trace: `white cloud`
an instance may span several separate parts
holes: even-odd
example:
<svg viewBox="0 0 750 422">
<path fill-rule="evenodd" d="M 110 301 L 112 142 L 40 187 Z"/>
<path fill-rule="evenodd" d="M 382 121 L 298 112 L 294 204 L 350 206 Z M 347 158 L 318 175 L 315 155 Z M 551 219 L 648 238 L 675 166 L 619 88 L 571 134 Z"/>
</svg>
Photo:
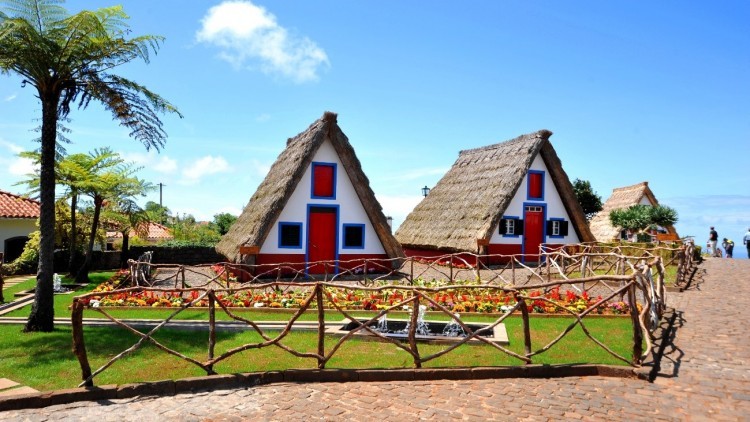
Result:
<svg viewBox="0 0 750 422">
<path fill-rule="evenodd" d="M 10 154 L 0 154 L 0 163 L 6 170 L 8 174 L 17 177 L 22 178 L 28 174 L 34 173 L 37 167 L 30 159 L 18 157 L 18 154 L 24 150 L 23 148 L 15 144 L 0 139 L 0 147 L 10 152 Z"/>
<path fill-rule="evenodd" d="M 267 113 L 263 113 L 256 117 L 256 121 L 259 122 L 266 122 L 270 120 L 271 119 L 271 115 Z"/>
<path fill-rule="evenodd" d="M 398 180 L 413 180 L 420 179 L 426 177 L 436 176 L 441 176 L 445 174 L 450 168 L 438 167 L 440 168 L 422 168 L 412 169 L 404 172 L 400 172 L 396 174 L 391 174 L 389 179 Z"/>
<path fill-rule="evenodd" d="M 178 164 L 176 160 L 164 155 L 159 154 L 152 150 L 146 153 L 132 152 L 124 152 L 119 154 L 125 161 L 132 162 L 149 170 L 164 174 L 172 174 L 176 172 Z"/>
<path fill-rule="evenodd" d="M 33 174 L 37 168 L 35 164 L 32 160 L 25 158 L 17 157 L 11 160 L 8 166 L 8 171 L 11 175 L 18 176 L 24 176 L 28 174 Z"/>
<path fill-rule="evenodd" d="M 383 209 L 384 215 L 393 217 L 393 232 L 395 233 L 396 230 L 409 214 L 424 197 L 418 195 L 414 196 L 396 195 L 397 196 L 383 195 L 376 195 L 376 196 Z"/>
<path fill-rule="evenodd" d="M 179 183 L 189 185 L 197 183 L 205 176 L 229 171 L 230 167 L 228 163 L 224 158 L 219 156 L 215 157 L 210 155 L 201 158 L 192 163 L 188 164 L 182 171 L 183 180 Z"/>
<path fill-rule="evenodd" d="M 261 71 L 268 74 L 280 75 L 299 83 L 318 80 L 318 68 L 329 66 L 328 58 L 324 50 L 307 37 L 290 34 L 288 30 L 277 23 L 275 16 L 262 7 L 254 5 L 251 1 L 226 1 L 209 9 L 202 21 L 202 26 L 196 34 L 197 40 L 219 47 L 220 57 L 239 69 L 246 62 L 259 63 Z"/>
<path fill-rule="evenodd" d="M 8 96 L 3 99 L 7 102 L 13 101 L 16 97 L 17 99 L 17 94 L 12 94 Z"/>
<path fill-rule="evenodd" d="M 272 164 L 262 162 L 258 160 L 252 158 L 251 162 L 251 166 L 258 176 L 265 178 L 269 171 L 270 171 L 271 165 Z"/>
</svg>

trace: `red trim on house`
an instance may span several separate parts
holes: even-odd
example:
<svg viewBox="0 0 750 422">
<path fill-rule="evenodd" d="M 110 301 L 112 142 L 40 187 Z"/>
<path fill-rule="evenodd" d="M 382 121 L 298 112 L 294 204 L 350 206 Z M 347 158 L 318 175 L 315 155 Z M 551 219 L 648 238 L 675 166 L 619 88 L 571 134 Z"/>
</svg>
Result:
<svg viewBox="0 0 750 422">
<path fill-rule="evenodd" d="M 306 262 L 304 254 L 258 254 L 255 261 L 257 266 L 256 268 L 255 275 L 259 275 L 268 272 L 273 272 L 274 278 L 277 274 L 275 270 L 281 264 L 285 264 L 286 269 L 282 269 L 281 276 L 286 276 L 294 274 L 297 271 L 304 271 Z"/>
<path fill-rule="evenodd" d="M 392 263 L 386 254 L 343 254 L 339 253 L 339 272 L 360 267 L 364 270 L 365 259 L 367 263 L 368 272 L 381 273 L 389 272 L 392 267 Z"/>
<path fill-rule="evenodd" d="M 522 244 L 489 244 L 488 247 L 488 253 L 490 256 L 489 261 L 489 265 L 502 264 L 507 263 L 511 261 L 511 257 L 504 257 L 511 255 L 520 255 L 522 252 Z M 495 255 L 504 255 L 503 257 L 499 256 L 492 256 Z"/>
</svg>

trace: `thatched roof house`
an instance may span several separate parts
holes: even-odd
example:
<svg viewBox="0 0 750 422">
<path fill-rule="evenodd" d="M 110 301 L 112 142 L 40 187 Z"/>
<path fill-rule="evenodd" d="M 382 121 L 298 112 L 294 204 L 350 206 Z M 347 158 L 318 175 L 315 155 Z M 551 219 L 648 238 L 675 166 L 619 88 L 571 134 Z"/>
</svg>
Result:
<svg viewBox="0 0 750 422">
<path fill-rule="evenodd" d="M 387 221 L 347 137 L 338 126 L 336 113 L 327 112 L 305 131 L 290 139 L 238 219 L 215 248 L 230 261 L 263 264 L 272 264 L 278 262 L 311 262 L 319 260 L 366 258 L 396 258 L 404 256 L 401 247 L 392 235 Z"/>
<path fill-rule="evenodd" d="M 621 239 L 621 228 L 612 226 L 609 217 L 611 211 L 618 209 L 624 209 L 637 204 L 656 206 L 660 204 L 648 185 L 647 180 L 640 183 L 628 186 L 613 189 L 612 194 L 603 205 L 603 209 L 594 216 L 590 222 L 590 227 L 593 234 L 597 241 L 602 242 L 609 242 Z M 670 226 L 665 228 L 670 235 L 674 238 L 678 237 L 674 227 Z"/>
<path fill-rule="evenodd" d="M 571 184 L 549 139 L 552 133 L 546 130 L 540 130 L 505 142 L 460 152 L 458 158 L 452 167 L 406 219 L 395 234 L 409 255 L 424 253 L 428 251 L 455 252 L 519 253 L 538 254 L 538 243 L 574 243 L 593 240 L 580 205 L 577 201 Z M 568 234 L 568 221 L 573 228 Z M 488 245 L 487 251 L 482 250 L 482 245 Z M 537 221 L 532 228 L 528 225 L 533 221 Z M 534 231 L 534 240 L 528 238 Z M 565 235 L 561 235 L 560 229 L 564 229 Z"/>
</svg>

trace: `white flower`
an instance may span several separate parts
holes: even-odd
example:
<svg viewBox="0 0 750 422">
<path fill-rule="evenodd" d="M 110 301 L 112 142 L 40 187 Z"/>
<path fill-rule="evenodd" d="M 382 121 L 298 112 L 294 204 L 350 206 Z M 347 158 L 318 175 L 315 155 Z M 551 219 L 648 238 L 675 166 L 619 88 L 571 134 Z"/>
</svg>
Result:
<svg viewBox="0 0 750 422">
<path fill-rule="evenodd" d="M 258 302 L 254 303 L 253 307 L 256 308 L 260 308 L 265 306 L 266 305 L 262 302 Z"/>
</svg>

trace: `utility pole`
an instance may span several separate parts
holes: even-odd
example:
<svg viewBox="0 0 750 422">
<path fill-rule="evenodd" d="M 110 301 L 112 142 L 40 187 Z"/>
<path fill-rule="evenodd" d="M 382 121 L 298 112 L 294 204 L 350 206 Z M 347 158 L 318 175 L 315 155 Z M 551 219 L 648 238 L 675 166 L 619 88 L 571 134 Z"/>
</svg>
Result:
<svg viewBox="0 0 750 422">
<path fill-rule="evenodd" d="M 160 201 L 159 203 L 160 207 L 163 207 L 162 200 L 162 190 L 164 186 L 167 186 L 161 182 L 158 183 L 160 195 Z"/>
</svg>

